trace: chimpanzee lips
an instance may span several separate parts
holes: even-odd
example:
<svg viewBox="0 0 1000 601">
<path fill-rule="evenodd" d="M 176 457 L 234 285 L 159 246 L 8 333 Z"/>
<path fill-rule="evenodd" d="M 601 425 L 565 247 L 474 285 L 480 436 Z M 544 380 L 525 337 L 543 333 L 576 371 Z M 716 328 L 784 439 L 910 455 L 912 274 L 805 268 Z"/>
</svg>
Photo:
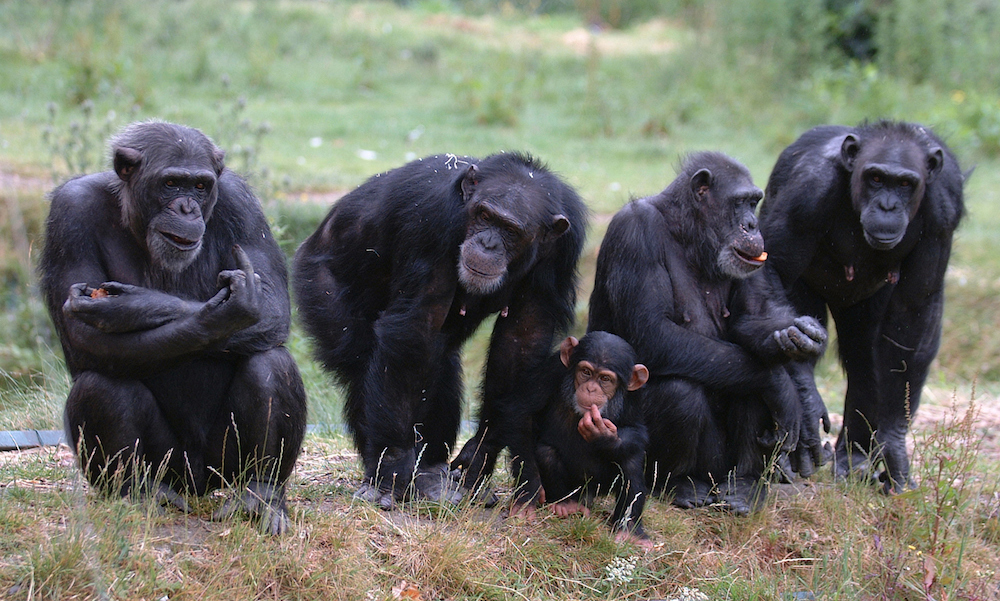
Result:
<svg viewBox="0 0 1000 601">
<path fill-rule="evenodd" d="M 196 249 L 200 242 L 200 239 L 191 240 L 171 233 L 160 231 L 160 234 L 171 244 L 180 250 L 188 251 Z"/>
<path fill-rule="evenodd" d="M 739 249 L 734 249 L 736 256 L 741 260 L 749 264 L 756 266 L 763 265 L 767 258 L 767 252 L 763 251 L 757 256 L 752 256 Z"/>
</svg>

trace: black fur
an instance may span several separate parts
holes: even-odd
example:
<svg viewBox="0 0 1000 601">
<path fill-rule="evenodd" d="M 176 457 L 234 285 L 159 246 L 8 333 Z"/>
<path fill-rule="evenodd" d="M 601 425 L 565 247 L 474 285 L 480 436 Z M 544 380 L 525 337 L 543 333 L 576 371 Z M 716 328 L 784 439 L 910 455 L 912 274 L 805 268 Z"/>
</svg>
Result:
<svg viewBox="0 0 1000 601">
<path fill-rule="evenodd" d="M 345 413 L 365 466 L 364 495 L 388 505 L 400 498 L 418 467 L 417 491 L 427 497 L 448 498 L 451 494 L 437 484 L 422 487 L 419 475 L 442 473 L 458 431 L 462 391 L 459 356 L 462 344 L 486 318 L 499 313 L 491 340 L 482 393 L 479 433 L 458 459 L 475 480 L 492 472 L 497 454 L 508 442 L 507 434 L 520 426 L 509 422 L 509 409 L 525 391 L 519 375 L 546 356 L 555 335 L 564 331 L 572 320 L 575 302 L 576 263 L 583 244 L 587 219 L 585 207 L 576 193 L 535 159 L 518 153 L 499 153 L 480 160 L 452 155 L 431 156 L 375 176 L 336 203 L 319 228 L 296 252 L 293 281 L 303 323 L 315 342 L 318 357 L 347 389 Z"/>
<path fill-rule="evenodd" d="M 123 494 L 146 491 L 182 504 L 176 493 L 201 493 L 241 478 L 248 478 L 255 495 L 245 494 L 241 505 L 261 514 L 272 533 L 288 528 L 283 487 L 294 466 L 305 430 L 306 398 L 296 365 L 283 345 L 289 331 L 290 311 L 284 257 L 271 234 L 259 203 L 244 181 L 223 167 L 223 152 L 198 130 L 160 122 L 131 124 L 111 141 L 116 170 L 73 179 L 54 190 L 39 269 L 46 304 L 60 338 L 73 383 L 66 407 L 66 432 L 81 453 L 81 464 L 91 483 L 108 489 L 120 475 Z M 166 469 L 164 485 L 154 492 L 143 474 L 133 471 L 134 465 L 155 472 L 164 462 Z"/>
<path fill-rule="evenodd" d="M 953 154 L 930 130 L 917 124 L 882 121 L 853 127 L 820 126 L 805 133 L 781 154 L 771 174 L 761 212 L 761 227 L 773 256 L 768 262 L 769 275 L 780 282 L 799 311 L 824 321 L 828 308 L 837 326 L 840 358 L 848 377 L 844 422 L 836 447 L 835 473 L 842 477 L 853 471 L 869 474 L 883 462 L 886 492 L 911 484 L 905 438 L 910 420 L 919 405 L 921 389 L 939 345 L 944 297 L 943 284 L 954 231 L 963 215 L 963 175 Z M 810 380 L 814 361 L 796 366 Z"/>
<path fill-rule="evenodd" d="M 662 193 L 630 202 L 612 219 L 599 254 L 588 329 L 613 332 L 630 343 L 651 373 L 650 381 L 640 393 L 650 440 L 646 465 L 647 481 L 658 490 L 674 493 L 674 504 L 687 508 L 720 500 L 738 514 L 752 511 L 761 500 L 757 483 L 773 453 L 797 448 L 802 422 L 803 402 L 783 364 L 792 356 L 820 353 L 826 334 L 814 321 L 802 322 L 777 295 L 771 294 L 758 270 L 760 259 L 748 262 L 735 254 L 755 256 L 764 250 L 753 211 L 762 195 L 744 166 L 718 153 L 697 153 L 685 159 L 679 176 Z"/>
</svg>

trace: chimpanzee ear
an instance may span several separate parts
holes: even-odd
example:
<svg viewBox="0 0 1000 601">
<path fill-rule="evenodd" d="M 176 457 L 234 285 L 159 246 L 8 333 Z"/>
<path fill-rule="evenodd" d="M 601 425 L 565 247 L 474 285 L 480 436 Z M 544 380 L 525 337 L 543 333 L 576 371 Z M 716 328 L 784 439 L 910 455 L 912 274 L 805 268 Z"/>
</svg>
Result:
<svg viewBox="0 0 1000 601">
<path fill-rule="evenodd" d="M 568 336 L 560 345 L 560 358 L 565 367 L 569 367 L 570 363 L 570 357 L 574 348 L 579 344 L 579 340 L 572 336 Z"/>
<path fill-rule="evenodd" d="M 217 177 L 221 175 L 225 167 L 225 151 L 217 147 L 216 146 L 213 156 L 213 166 Z"/>
<path fill-rule="evenodd" d="M 845 169 L 849 172 L 853 172 L 855 159 L 860 150 L 860 142 L 856 136 L 852 134 L 847 134 L 844 139 L 841 146 L 841 161 Z"/>
<path fill-rule="evenodd" d="M 634 391 L 643 387 L 648 381 L 650 375 L 648 369 L 642 363 L 634 365 L 630 379 L 628 383 L 627 390 Z"/>
<path fill-rule="evenodd" d="M 116 173 L 122 181 L 127 182 L 138 169 L 142 162 L 142 155 L 140 151 L 129 147 L 119 147 L 115 149 L 113 161 L 113 166 Z"/>
<path fill-rule="evenodd" d="M 709 191 L 712 181 L 712 174 L 710 170 L 706 168 L 704 168 L 697 171 L 691 178 L 690 182 L 692 191 L 699 198 L 703 198 Z"/>
<path fill-rule="evenodd" d="M 461 188 L 463 196 L 463 201 L 466 202 L 470 199 L 479 180 L 479 171 L 476 165 L 472 164 L 467 170 L 461 181 Z"/>
<path fill-rule="evenodd" d="M 546 233 L 546 240 L 554 240 L 570 229 L 570 221 L 563 214 L 556 214 L 553 218 L 550 228 Z"/>
<path fill-rule="evenodd" d="M 943 166 L 943 150 L 939 147 L 934 147 L 928 152 L 927 161 L 927 172 L 926 183 L 932 182 L 940 172 Z"/>
</svg>

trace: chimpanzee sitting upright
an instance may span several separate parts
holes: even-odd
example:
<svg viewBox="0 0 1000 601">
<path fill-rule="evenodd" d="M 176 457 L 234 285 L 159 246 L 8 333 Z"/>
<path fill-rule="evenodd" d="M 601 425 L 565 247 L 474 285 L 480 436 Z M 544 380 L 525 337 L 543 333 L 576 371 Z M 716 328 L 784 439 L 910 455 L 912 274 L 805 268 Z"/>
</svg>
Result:
<svg viewBox="0 0 1000 601">
<path fill-rule="evenodd" d="M 650 437 L 646 461 L 647 479 L 656 489 L 671 493 L 677 506 L 690 507 L 717 501 L 737 513 L 751 512 L 761 500 L 757 482 L 777 449 L 787 452 L 805 444 L 817 462 L 823 454 L 817 428 L 820 416 L 809 411 L 784 365 L 790 358 L 811 357 L 822 352 L 827 334 L 814 318 L 796 316 L 780 295 L 771 294 L 761 274 L 755 274 L 767 258 L 753 209 L 763 195 L 744 166 L 719 153 L 696 153 L 684 161 L 680 175 L 662 193 L 630 202 L 613 218 L 599 252 L 595 285 L 590 301 L 589 331 L 602 330 L 617 334 L 630 343 L 651 373 L 649 384 L 639 392 Z"/>
<path fill-rule="evenodd" d="M 181 492 L 204 493 L 209 489 L 245 479 L 246 489 L 239 501 L 226 503 L 215 515 L 221 518 L 243 507 L 260 516 L 266 529 L 277 534 L 288 528 L 284 486 L 294 466 L 305 431 L 306 396 L 295 362 L 282 345 L 289 333 L 290 315 L 285 258 L 272 236 L 259 203 L 244 181 L 224 167 L 223 152 L 198 130 L 168 123 L 152 122 L 129 125 L 111 141 L 114 170 L 73 179 L 54 190 L 39 269 L 46 303 L 58 333 L 73 382 L 65 409 L 66 433 L 80 453 L 81 466 L 92 484 L 107 489 L 121 485 L 120 494 L 150 494 L 186 509 Z M 164 482 L 151 491 L 151 475 L 165 467 Z"/>
<path fill-rule="evenodd" d="M 540 500 L 555 503 L 555 512 L 563 517 L 575 511 L 589 512 L 588 505 L 595 495 L 616 493 L 616 506 L 608 522 L 614 530 L 645 540 L 641 517 L 647 492 L 643 477 L 644 457 L 648 436 L 637 399 L 626 393 L 640 389 L 648 379 L 648 370 L 636 361 L 635 353 L 629 344 L 617 336 L 604 332 L 590 332 L 580 340 L 570 337 L 564 340 L 559 351 L 544 366 L 540 375 L 532 381 L 544 403 L 535 420 L 535 457 L 512 457 L 512 472 L 518 477 L 517 504 Z"/>
<path fill-rule="evenodd" d="M 837 327 L 839 356 L 848 378 L 843 426 L 835 446 L 834 472 L 840 478 L 853 471 L 868 476 L 884 461 L 883 483 L 886 493 L 911 484 L 905 438 L 911 418 L 917 410 L 924 381 L 939 347 L 944 298 L 943 289 L 953 234 L 963 214 L 963 175 L 954 156 L 934 134 L 920 125 L 884 121 L 855 127 L 823 126 L 809 130 L 781 154 L 771 174 L 761 212 L 761 228 L 773 255 L 767 271 L 780 280 L 798 311 L 824 320 L 828 307 Z M 796 365 L 811 380 L 814 361 Z"/>
<path fill-rule="evenodd" d="M 448 484 L 447 458 L 458 433 L 462 397 L 460 351 L 463 343 L 485 319 L 497 313 L 485 373 L 479 431 L 461 463 L 473 473 L 471 480 L 492 472 L 496 456 L 508 443 L 507 434 L 523 426 L 507 418 L 528 389 L 518 377 L 545 358 L 555 334 L 568 328 L 575 304 L 576 264 L 584 240 L 586 209 L 575 191 L 530 156 L 503 152 L 480 160 L 452 155 L 430 156 L 373 177 L 336 203 L 318 229 L 298 249 L 294 263 L 294 286 L 304 325 L 316 343 L 319 359 L 347 387 L 345 414 L 364 464 L 364 482 L 357 495 L 389 508 L 407 492 L 411 480 L 419 497 L 455 502 L 459 495 Z"/>
</svg>

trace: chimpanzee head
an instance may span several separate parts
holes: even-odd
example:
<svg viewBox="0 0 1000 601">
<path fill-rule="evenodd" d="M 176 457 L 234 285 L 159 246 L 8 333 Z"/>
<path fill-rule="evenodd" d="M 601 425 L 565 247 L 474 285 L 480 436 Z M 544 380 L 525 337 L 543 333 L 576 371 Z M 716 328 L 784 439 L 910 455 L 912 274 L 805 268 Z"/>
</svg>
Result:
<svg viewBox="0 0 1000 601">
<path fill-rule="evenodd" d="M 203 236 L 217 199 L 217 180 L 224 168 L 224 152 L 198 130 L 170 123 L 144 122 L 127 126 L 111 142 L 114 171 L 120 180 L 116 188 L 120 203 L 123 224 L 147 250 L 153 263 L 167 271 L 180 272 L 194 261 L 201 249 Z"/>
<path fill-rule="evenodd" d="M 944 159 L 943 149 L 933 142 L 919 127 L 908 124 L 882 122 L 859 128 L 858 135 L 848 134 L 841 145 L 841 158 L 843 166 L 851 175 L 850 183 L 853 208 L 858 213 L 866 242 L 875 250 L 888 250 L 894 248 L 903 238 L 923 199 L 926 186 L 940 173 Z"/>
<path fill-rule="evenodd" d="M 708 274 L 725 279 L 746 277 L 761 267 L 766 259 L 763 237 L 759 231 L 755 208 L 763 196 L 762 190 L 753 184 L 751 175 L 744 165 L 720 153 L 704 152 L 690 155 L 682 166 L 682 173 L 665 192 L 677 210 L 669 224 L 675 235 L 689 247 L 698 251 L 696 261 Z"/>
<path fill-rule="evenodd" d="M 508 281 L 518 279 L 535 264 L 537 257 L 572 225 L 563 214 L 552 211 L 553 201 L 558 197 L 555 177 L 532 158 L 513 153 L 492 156 L 469 168 L 461 179 L 460 186 L 467 213 L 466 237 L 461 246 L 458 268 L 459 280 L 466 290 L 474 294 L 486 295 L 496 292 Z"/>
<path fill-rule="evenodd" d="M 589 333 L 579 340 L 573 337 L 567 337 L 560 346 L 560 359 L 568 369 L 562 385 L 562 397 L 582 416 L 593 406 L 597 406 L 602 416 L 613 421 L 619 418 L 623 410 L 625 391 L 634 391 L 645 385 L 649 377 L 649 371 L 644 365 L 637 363 L 634 350 L 624 339 L 606 332 L 597 331 Z"/>
</svg>

